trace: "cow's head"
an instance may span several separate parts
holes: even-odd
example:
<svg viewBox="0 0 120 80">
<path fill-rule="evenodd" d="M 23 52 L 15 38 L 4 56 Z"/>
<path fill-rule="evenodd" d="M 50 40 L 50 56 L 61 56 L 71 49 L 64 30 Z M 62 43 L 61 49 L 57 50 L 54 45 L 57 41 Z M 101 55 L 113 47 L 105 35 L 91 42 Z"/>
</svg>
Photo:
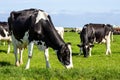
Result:
<svg viewBox="0 0 120 80">
<path fill-rule="evenodd" d="M 67 68 L 72 68 L 73 67 L 72 60 L 72 54 L 71 45 L 69 44 L 64 44 L 66 45 L 62 45 L 61 47 L 57 52 L 57 56 L 60 62 Z"/>
<path fill-rule="evenodd" d="M 84 57 L 88 57 L 89 55 L 90 48 L 91 48 L 95 45 L 91 44 L 87 45 L 82 44 L 82 45 L 79 44 L 76 46 L 80 47 L 83 52 L 84 56 Z"/>
</svg>

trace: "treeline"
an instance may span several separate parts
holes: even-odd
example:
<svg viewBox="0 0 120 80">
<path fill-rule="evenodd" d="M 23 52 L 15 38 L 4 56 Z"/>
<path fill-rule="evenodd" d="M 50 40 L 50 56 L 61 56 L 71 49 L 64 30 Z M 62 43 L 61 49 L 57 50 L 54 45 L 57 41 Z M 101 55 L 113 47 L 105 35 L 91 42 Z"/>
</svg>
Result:
<svg viewBox="0 0 120 80">
<path fill-rule="evenodd" d="M 64 28 L 64 31 L 67 32 L 79 32 L 77 33 L 81 32 L 81 28 Z M 120 35 L 120 27 L 115 27 L 117 28 L 112 28 L 114 29 L 113 32 L 114 35 Z"/>
</svg>

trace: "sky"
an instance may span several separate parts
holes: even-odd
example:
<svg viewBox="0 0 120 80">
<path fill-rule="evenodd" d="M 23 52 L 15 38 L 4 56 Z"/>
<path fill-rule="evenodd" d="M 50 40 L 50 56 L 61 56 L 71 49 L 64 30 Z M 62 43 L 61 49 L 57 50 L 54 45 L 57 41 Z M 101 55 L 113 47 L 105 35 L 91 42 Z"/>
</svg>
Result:
<svg viewBox="0 0 120 80">
<path fill-rule="evenodd" d="M 56 25 L 54 26 L 81 26 L 87 23 L 93 23 L 91 22 L 98 23 L 109 23 L 113 24 L 120 25 L 120 22 L 117 21 L 120 17 L 116 17 L 120 14 L 120 0 L 0 0 L 0 21 L 7 21 L 7 19 L 11 11 L 17 11 L 25 9 L 34 8 L 41 9 L 45 11 L 49 14 L 50 14 L 54 24 Z M 110 20 L 111 19 L 113 20 Z"/>
</svg>

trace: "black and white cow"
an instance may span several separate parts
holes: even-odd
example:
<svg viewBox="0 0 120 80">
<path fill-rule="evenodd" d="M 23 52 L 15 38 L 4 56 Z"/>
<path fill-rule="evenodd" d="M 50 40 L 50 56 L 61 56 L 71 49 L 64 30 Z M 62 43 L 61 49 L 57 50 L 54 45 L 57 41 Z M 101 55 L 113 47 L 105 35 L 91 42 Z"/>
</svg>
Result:
<svg viewBox="0 0 120 80">
<path fill-rule="evenodd" d="M 33 47 L 34 43 L 38 46 L 38 49 L 43 50 L 44 50 L 45 57 L 46 61 L 46 67 L 50 67 L 49 61 L 48 48 L 49 47 L 53 48 L 56 52 L 59 60 L 66 68 L 71 68 L 73 67 L 72 60 L 72 53 L 71 46 L 68 44 L 64 42 L 64 41 L 57 32 L 57 30 L 55 30 L 55 28 L 50 17 L 47 13 L 42 10 L 38 9 L 25 9 L 27 10 L 15 11 L 11 12 L 9 19 L 8 17 L 8 21 L 10 28 L 10 29 L 12 36 L 12 40 L 14 48 L 14 52 L 16 61 L 15 60 L 15 65 L 18 66 L 23 63 L 22 59 L 22 55 L 23 49 L 27 47 L 28 44 L 28 60 L 26 65 L 26 69 L 29 69 L 30 65 L 30 60 L 32 56 Z M 17 57 L 18 51 L 20 54 L 20 63 L 18 60 L 18 55 Z M 18 50 L 19 48 L 19 52 Z"/>
<path fill-rule="evenodd" d="M 7 53 L 10 53 L 10 49 L 11 37 L 9 33 L 9 27 L 7 22 L 0 22 L 0 41 L 7 41 L 8 45 Z"/>
<path fill-rule="evenodd" d="M 88 24 L 84 25 L 84 26 L 81 32 L 80 37 L 81 41 L 81 45 L 77 45 L 81 48 L 81 51 L 83 51 L 84 57 L 87 57 L 88 55 L 91 56 L 91 52 L 92 48 L 94 45 L 93 45 L 96 41 L 98 43 L 105 42 L 106 44 L 106 55 L 110 54 L 111 53 L 110 44 L 110 38 L 112 31 L 112 27 L 111 29 L 112 25 L 106 24 L 107 25 L 103 24 L 93 24 L 92 23 Z"/>
</svg>

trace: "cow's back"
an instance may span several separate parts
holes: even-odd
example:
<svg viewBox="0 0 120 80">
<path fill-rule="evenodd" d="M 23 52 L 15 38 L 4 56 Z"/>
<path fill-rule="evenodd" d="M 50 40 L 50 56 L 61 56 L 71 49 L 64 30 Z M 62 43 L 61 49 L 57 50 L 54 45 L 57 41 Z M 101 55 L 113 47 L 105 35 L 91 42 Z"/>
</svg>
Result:
<svg viewBox="0 0 120 80">
<path fill-rule="evenodd" d="M 8 25 L 11 25 L 10 28 L 10 32 L 11 30 L 11 28 L 16 39 L 20 41 L 20 39 L 22 39 L 24 37 L 25 33 L 25 31 L 26 33 L 31 25 L 29 24 L 31 23 L 30 20 L 30 16 L 34 15 L 34 13 L 35 15 L 37 11 L 34 9 L 28 9 L 30 10 L 25 10 L 16 12 L 12 11 L 14 12 L 11 12 L 11 16 L 8 20 L 9 23 L 13 23 L 12 24 L 13 25 L 10 24 Z"/>
</svg>

